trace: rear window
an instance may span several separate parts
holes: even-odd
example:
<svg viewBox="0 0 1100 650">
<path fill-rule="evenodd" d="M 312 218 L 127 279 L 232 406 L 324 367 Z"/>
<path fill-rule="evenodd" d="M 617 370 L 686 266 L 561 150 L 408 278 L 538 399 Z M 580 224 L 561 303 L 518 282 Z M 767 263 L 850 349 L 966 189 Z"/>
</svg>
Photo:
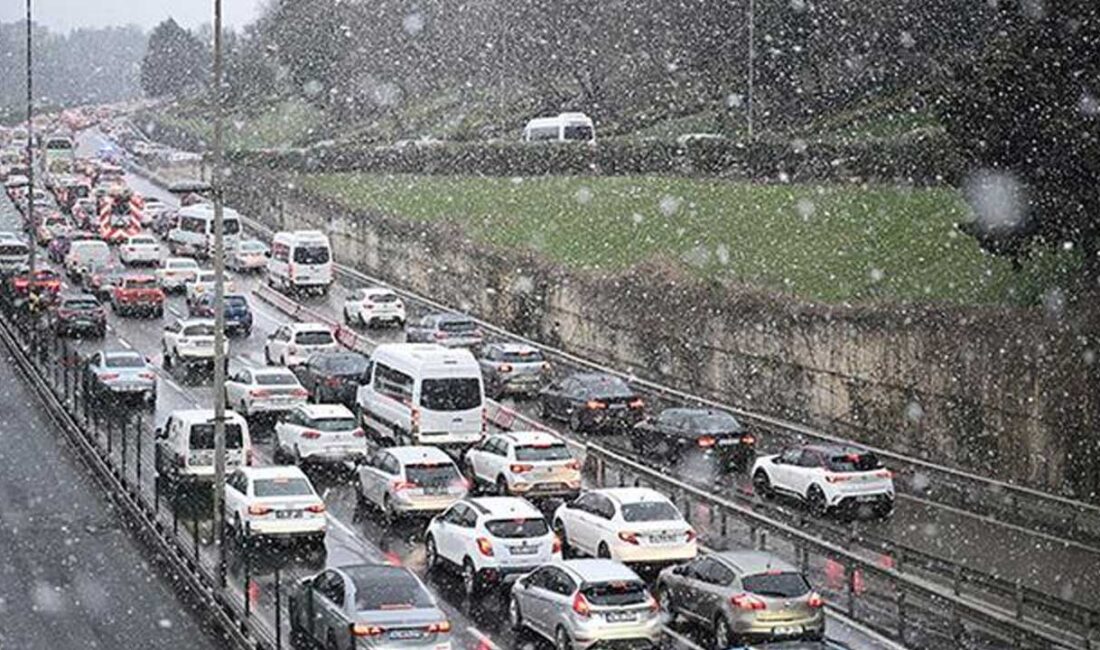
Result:
<svg viewBox="0 0 1100 650">
<path fill-rule="evenodd" d="M 155 278 L 126 278 L 124 281 L 125 288 L 138 289 L 157 288 L 158 284 Z"/>
<path fill-rule="evenodd" d="M 205 233 L 207 221 L 205 219 L 194 217 L 182 216 L 184 217 L 180 217 L 178 225 L 179 229 L 190 232 L 201 233 Z"/>
<path fill-rule="evenodd" d="M 499 538 L 525 538 L 542 537 L 548 533 L 549 529 L 545 520 L 541 518 L 519 518 L 515 519 L 505 519 L 488 521 L 485 525 L 490 534 Z"/>
<path fill-rule="evenodd" d="M 398 298 L 397 294 L 388 293 L 383 294 L 376 294 L 368 295 L 367 298 L 374 303 L 392 303 L 397 302 Z"/>
<path fill-rule="evenodd" d="M 353 418 L 319 418 L 310 420 L 308 426 L 319 431 L 330 432 L 349 431 L 357 428 L 356 420 Z"/>
<path fill-rule="evenodd" d="M 627 581 L 621 582 L 612 582 L 591 584 L 583 587 L 582 592 L 591 605 L 603 606 L 632 605 L 647 603 L 648 596 L 645 586 L 641 582 Z"/>
<path fill-rule="evenodd" d="M 414 464 L 406 465 L 406 477 L 408 481 L 419 486 L 444 486 L 460 480 L 460 476 L 455 466 L 449 463 L 440 463 L 438 464 Z"/>
<path fill-rule="evenodd" d="M 775 573 L 768 573 L 746 576 L 742 578 L 742 584 L 745 591 L 759 595 L 783 598 L 791 598 L 803 595 L 810 591 L 810 586 L 801 574 L 793 572 L 779 572 Z"/>
<path fill-rule="evenodd" d="M 633 392 L 625 382 L 618 378 L 609 376 L 592 379 L 584 380 L 584 386 L 592 396 L 599 397 L 622 398 L 633 396 Z"/>
<path fill-rule="evenodd" d="M 248 307 L 247 300 L 242 296 L 229 295 L 224 297 L 225 305 L 230 308 L 241 309 Z"/>
<path fill-rule="evenodd" d="M 625 521 L 632 522 L 675 521 L 683 518 L 672 504 L 662 501 L 652 501 L 626 504 L 622 506 L 623 517 Z"/>
<path fill-rule="evenodd" d="M 294 249 L 294 262 L 305 264 L 324 264 L 330 261 L 329 248 L 322 246 L 303 246 Z"/>
<path fill-rule="evenodd" d="M 152 238 L 148 237 L 133 237 L 129 240 L 131 244 L 140 245 L 147 245 L 156 244 L 156 240 Z"/>
<path fill-rule="evenodd" d="M 692 431 L 700 433 L 714 433 L 739 432 L 741 428 L 737 420 L 728 414 L 719 413 L 695 416 L 689 419 L 690 427 Z"/>
<path fill-rule="evenodd" d="M 97 301 L 90 299 L 75 299 L 73 300 L 68 300 L 63 303 L 63 308 L 71 310 L 95 310 L 100 305 Z"/>
<path fill-rule="evenodd" d="M 523 461 L 549 461 L 570 460 L 572 457 L 566 445 L 559 443 L 545 445 L 528 445 L 515 447 L 515 452 L 516 460 Z"/>
<path fill-rule="evenodd" d="M 239 247 L 240 250 L 246 252 L 262 252 L 265 250 L 265 246 L 261 242 L 251 241 L 245 241 L 240 244 Z"/>
<path fill-rule="evenodd" d="M 191 325 L 186 327 L 182 332 L 184 336 L 214 336 L 214 325 L 200 324 L 198 325 Z"/>
<path fill-rule="evenodd" d="M 531 351 L 511 352 L 506 352 L 502 353 L 502 360 L 506 362 L 515 363 L 526 363 L 543 362 L 543 357 L 542 352 L 538 350 L 529 350 Z"/>
<path fill-rule="evenodd" d="M 254 376 L 255 383 L 259 385 L 279 386 L 284 385 L 294 385 L 298 383 L 295 376 L 287 374 L 258 374 Z"/>
<path fill-rule="evenodd" d="M 0 246 L 0 255 L 20 255 L 20 256 L 29 254 L 29 248 L 21 244 L 4 244 Z"/>
<path fill-rule="evenodd" d="M 223 224 L 223 235 L 235 235 L 240 233 L 240 224 L 238 220 L 234 219 L 224 219 Z"/>
<path fill-rule="evenodd" d="M 140 355 L 126 355 L 124 356 L 110 356 L 106 358 L 105 363 L 106 367 L 111 368 L 140 368 L 145 366 L 145 361 Z"/>
<path fill-rule="evenodd" d="M 482 396 L 480 383 L 477 378 L 445 378 L 441 379 L 426 379 L 422 381 L 420 403 L 424 408 L 436 411 L 459 411 L 479 408 L 482 404 Z"/>
<path fill-rule="evenodd" d="M 215 445 L 214 436 L 214 423 L 201 423 L 192 425 L 189 438 L 189 445 L 191 449 L 198 449 L 202 450 L 213 449 Z M 239 424 L 233 423 L 225 423 L 226 449 L 240 449 L 243 444 L 242 430 Z"/>
<path fill-rule="evenodd" d="M 274 478 L 272 479 L 259 479 L 254 482 L 253 489 L 255 497 L 280 497 L 303 496 L 312 496 L 313 492 L 308 481 L 301 478 Z"/>
<path fill-rule="evenodd" d="M 362 375 L 367 371 L 369 363 L 366 358 L 356 355 L 333 357 L 326 360 L 323 367 L 329 372 L 340 375 L 349 375 L 358 376 Z"/>
<path fill-rule="evenodd" d="M 869 471 L 882 468 L 883 466 L 879 458 L 874 453 L 852 453 L 848 454 L 829 456 L 826 461 L 827 469 L 834 472 L 856 472 Z"/>
<path fill-rule="evenodd" d="M 331 333 L 326 331 L 310 331 L 306 332 L 300 332 L 295 335 L 295 342 L 302 345 L 327 345 L 333 343 L 334 341 Z"/>
<path fill-rule="evenodd" d="M 387 572 L 380 575 L 371 575 L 355 576 L 358 587 L 355 591 L 356 597 L 356 607 L 358 611 L 385 611 L 434 607 L 434 603 L 429 595 L 414 577 L 403 572 Z"/>
<path fill-rule="evenodd" d="M 476 330 L 476 325 L 473 321 L 467 320 L 447 320 L 439 323 L 439 330 L 450 333 L 469 332 Z"/>
</svg>

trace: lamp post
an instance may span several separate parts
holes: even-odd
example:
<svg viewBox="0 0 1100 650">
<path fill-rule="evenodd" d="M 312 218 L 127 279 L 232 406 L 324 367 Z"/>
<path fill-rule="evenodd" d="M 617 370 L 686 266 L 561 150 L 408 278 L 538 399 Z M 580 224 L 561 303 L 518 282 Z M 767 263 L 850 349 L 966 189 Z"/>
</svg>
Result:
<svg viewBox="0 0 1100 650">
<path fill-rule="evenodd" d="M 27 201 L 27 216 L 31 224 L 31 243 L 28 264 L 30 271 L 30 281 L 28 295 L 35 292 L 36 251 L 38 247 L 37 242 L 37 226 L 34 213 L 34 167 L 35 163 L 34 154 L 33 108 L 32 39 L 32 0 L 26 0 L 26 103 L 27 125 L 27 166 L 28 170 Z"/>
<path fill-rule="evenodd" d="M 755 0 L 748 0 L 748 68 L 747 91 L 747 129 L 749 140 L 753 138 L 754 83 L 755 47 L 754 37 L 755 27 Z"/>
<path fill-rule="evenodd" d="M 224 509 L 226 450 L 225 427 L 225 381 L 226 377 L 224 291 L 224 265 L 223 172 L 222 65 L 222 9 L 221 0 L 214 0 L 214 51 L 213 76 L 215 112 L 214 123 L 214 148 L 212 160 L 211 181 L 213 188 L 214 222 L 214 241 L 213 262 L 215 274 L 214 299 L 215 324 L 213 381 L 215 426 L 215 467 L 213 501 L 214 542 L 219 549 L 217 573 L 220 586 L 226 585 L 226 571 L 224 533 Z"/>
</svg>

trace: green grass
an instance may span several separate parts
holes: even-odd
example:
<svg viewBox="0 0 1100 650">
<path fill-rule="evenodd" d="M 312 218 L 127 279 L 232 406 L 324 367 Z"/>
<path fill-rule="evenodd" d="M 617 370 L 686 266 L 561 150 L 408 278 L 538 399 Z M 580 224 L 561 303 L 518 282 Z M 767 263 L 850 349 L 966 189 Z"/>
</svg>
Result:
<svg viewBox="0 0 1100 650">
<path fill-rule="evenodd" d="M 728 181 L 657 177 L 546 177 L 526 179 L 345 174 L 324 174 L 301 179 L 306 188 L 341 199 L 348 204 L 420 221 L 450 220 L 461 225 L 476 239 L 507 248 L 528 247 L 573 268 L 616 270 L 657 256 L 673 260 L 702 277 L 722 282 L 750 284 L 824 302 L 896 300 L 913 302 L 942 301 L 970 304 L 1034 304 L 1048 288 L 1066 280 L 1080 261 L 1071 253 L 1049 253 L 1027 262 L 1024 272 L 1013 273 L 1007 260 L 983 254 L 972 239 L 955 231 L 953 224 L 967 217 L 960 194 L 950 189 L 908 189 L 889 186 L 807 185 L 761 185 Z"/>
<path fill-rule="evenodd" d="M 310 137 L 323 122 L 323 112 L 299 100 L 286 100 L 249 111 L 239 111 L 226 116 L 226 146 L 230 149 L 278 148 L 290 147 Z M 186 110 L 178 112 L 161 112 L 157 117 L 165 123 L 183 128 L 210 141 L 213 136 L 213 127 L 210 117 L 204 112 Z"/>
</svg>

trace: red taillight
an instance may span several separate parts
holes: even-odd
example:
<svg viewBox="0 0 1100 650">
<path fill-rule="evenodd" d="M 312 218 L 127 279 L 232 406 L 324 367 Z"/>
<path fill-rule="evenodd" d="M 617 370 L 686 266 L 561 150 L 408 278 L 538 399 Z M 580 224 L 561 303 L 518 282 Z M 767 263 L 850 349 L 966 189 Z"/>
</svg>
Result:
<svg viewBox="0 0 1100 650">
<path fill-rule="evenodd" d="M 490 557 L 494 555 L 492 544 L 487 538 L 479 537 L 477 540 L 477 546 L 480 553 L 485 556 Z"/>
<path fill-rule="evenodd" d="M 629 402 L 628 406 L 632 409 L 639 409 L 644 408 L 645 404 L 644 400 L 640 398 L 637 398 Z"/>
<path fill-rule="evenodd" d="M 13 281 L 14 286 L 18 289 L 25 289 L 28 285 L 28 280 L 22 278 L 18 278 Z"/>
<path fill-rule="evenodd" d="M 306 510 L 312 513 L 318 514 L 326 512 L 326 506 L 322 503 L 308 506 Z"/>
<path fill-rule="evenodd" d="M 247 466 L 251 466 L 253 462 L 253 450 L 249 447 L 245 452 L 245 463 Z"/>
<path fill-rule="evenodd" d="M 756 441 L 755 436 L 746 434 L 740 438 L 741 443 L 747 445 L 754 445 Z"/>
<path fill-rule="evenodd" d="M 251 389 L 249 392 L 252 397 L 270 397 L 270 391 L 265 389 Z"/>
<path fill-rule="evenodd" d="M 730 600 L 731 604 L 736 608 L 744 610 L 761 610 L 766 609 L 766 604 L 760 599 L 750 595 L 742 593 L 732 596 Z"/>
<path fill-rule="evenodd" d="M 552 548 L 552 554 L 558 554 L 562 552 L 562 542 L 560 538 L 555 535 L 553 539 Z"/>
<path fill-rule="evenodd" d="M 434 338 L 439 339 L 446 339 L 448 335 L 446 332 L 440 331 L 436 331 L 434 334 Z"/>
<path fill-rule="evenodd" d="M 589 400 L 586 404 L 586 408 L 590 410 L 600 410 L 605 409 L 608 407 L 607 403 L 597 400 Z"/>
<path fill-rule="evenodd" d="M 656 614 L 660 609 L 659 603 L 651 595 L 647 595 L 647 603 L 649 607 L 650 612 Z"/>
<path fill-rule="evenodd" d="M 639 543 L 637 536 L 637 533 L 633 532 L 624 531 L 618 533 L 618 536 L 621 540 L 634 545 L 638 545 Z"/>
<path fill-rule="evenodd" d="M 410 417 L 410 424 L 411 432 L 414 436 L 420 432 L 421 415 L 420 410 L 412 407 Z"/>
<path fill-rule="evenodd" d="M 335 377 L 331 377 L 324 380 L 324 385 L 328 387 L 339 387 L 343 382 L 341 378 Z"/>
<path fill-rule="evenodd" d="M 510 464 L 510 471 L 513 473 L 524 473 L 533 470 L 535 466 L 528 464 Z"/>
<path fill-rule="evenodd" d="M 697 537 L 697 532 L 690 528 L 685 532 L 686 540 L 689 543 L 695 541 Z"/>
<path fill-rule="evenodd" d="M 837 474 L 827 475 L 826 474 L 825 478 L 827 482 L 832 483 L 836 483 L 843 482 L 851 480 L 852 476 Z"/>
<path fill-rule="evenodd" d="M 297 397 L 303 398 L 310 396 L 307 390 L 303 388 L 297 388 L 292 391 L 292 396 Z"/>
<path fill-rule="evenodd" d="M 321 433 L 317 431 L 311 430 L 304 430 L 300 435 L 300 437 L 313 440 L 321 437 Z"/>
<path fill-rule="evenodd" d="M 364 438 L 366 434 L 363 429 L 359 428 L 352 431 L 351 435 L 356 438 Z"/>
<path fill-rule="evenodd" d="M 393 491 L 398 492 L 409 489 L 413 489 L 417 487 L 415 483 L 407 481 L 394 481 L 392 484 Z"/>
<path fill-rule="evenodd" d="M 107 373 L 100 375 L 100 379 L 104 381 L 108 381 L 120 378 L 118 373 Z"/>
<path fill-rule="evenodd" d="M 431 624 L 427 628 L 428 633 L 447 633 L 451 631 L 452 627 L 450 621 L 446 620 L 440 622 Z"/>
<path fill-rule="evenodd" d="M 711 436 L 702 436 L 697 439 L 697 446 L 701 448 L 708 448 L 713 447 L 716 443 L 716 439 Z"/>
<path fill-rule="evenodd" d="M 564 466 L 566 469 L 579 471 L 581 468 L 579 460 L 574 459 L 566 463 Z"/>
<path fill-rule="evenodd" d="M 577 615 L 583 617 L 587 617 L 590 615 L 591 609 L 587 600 L 582 593 L 578 592 L 573 599 L 572 608 Z"/>
<path fill-rule="evenodd" d="M 248 514 L 258 516 L 263 516 L 268 514 L 272 511 L 271 507 L 257 504 L 253 504 L 248 507 Z"/>
<path fill-rule="evenodd" d="M 812 592 L 807 602 L 807 605 L 812 608 L 820 608 L 824 606 L 825 602 L 823 598 L 816 592 Z"/>
<path fill-rule="evenodd" d="M 352 635 L 358 637 L 373 637 L 383 635 L 384 629 L 378 626 L 359 624 L 353 624 L 351 630 Z"/>
<path fill-rule="evenodd" d="M 884 470 L 875 473 L 875 477 L 882 478 L 893 479 L 894 473 L 890 470 Z"/>
<path fill-rule="evenodd" d="M 499 372 L 504 373 L 509 373 L 513 370 L 513 366 L 509 364 L 501 364 L 499 368 Z"/>
</svg>

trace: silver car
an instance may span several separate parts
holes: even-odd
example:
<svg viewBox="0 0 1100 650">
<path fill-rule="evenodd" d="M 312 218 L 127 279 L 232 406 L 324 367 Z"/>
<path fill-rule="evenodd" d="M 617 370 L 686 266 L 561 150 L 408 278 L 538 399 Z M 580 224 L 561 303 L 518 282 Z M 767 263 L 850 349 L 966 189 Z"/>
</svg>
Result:
<svg viewBox="0 0 1100 650">
<path fill-rule="evenodd" d="M 445 510 L 468 494 L 469 485 L 450 456 L 437 446 L 401 446 L 377 449 L 368 460 L 358 468 L 360 505 L 372 505 L 380 510 L 385 520 L 391 522 L 400 516 L 433 515 Z"/>
<path fill-rule="evenodd" d="M 713 628 L 714 648 L 722 649 L 748 642 L 797 638 L 819 640 L 825 636 L 824 601 L 811 587 L 799 570 L 770 553 L 759 551 L 727 551 L 699 557 L 688 563 L 666 569 L 659 575 L 655 588 L 662 608 L 673 617 L 680 616 Z"/>
<path fill-rule="evenodd" d="M 145 358 L 138 352 L 127 350 L 103 351 L 95 353 L 87 360 L 85 368 L 89 388 L 92 394 L 102 399 L 109 398 L 118 401 L 126 399 L 142 400 L 151 407 L 156 404 L 157 384 L 155 371 Z"/>
<path fill-rule="evenodd" d="M 586 649 L 596 645 L 629 648 L 655 648 L 660 645 L 662 630 L 659 608 L 643 582 L 632 570 L 617 562 L 605 559 L 584 559 L 563 561 L 545 565 L 516 581 L 512 588 L 508 612 L 510 624 L 515 631 L 527 628 L 554 642 L 557 650 Z"/>
<path fill-rule="evenodd" d="M 530 346 L 518 344 L 492 343 L 484 347 L 479 362 L 483 376 L 486 394 L 494 398 L 507 394 L 516 394 L 535 395 L 541 389 L 549 364 L 538 349 Z"/>
<path fill-rule="evenodd" d="M 417 324 L 407 326 L 406 331 L 407 342 L 414 343 L 436 343 L 449 347 L 478 347 L 483 341 L 483 335 L 477 324 L 468 317 L 455 314 L 432 314 L 422 317 Z"/>
<path fill-rule="evenodd" d="M 407 568 L 385 565 L 364 564 L 331 568 L 315 576 L 303 579 L 292 588 L 288 602 L 292 647 L 301 647 L 394 649 L 427 648 L 434 650 L 451 650 L 451 624 L 421 581 Z"/>
</svg>

